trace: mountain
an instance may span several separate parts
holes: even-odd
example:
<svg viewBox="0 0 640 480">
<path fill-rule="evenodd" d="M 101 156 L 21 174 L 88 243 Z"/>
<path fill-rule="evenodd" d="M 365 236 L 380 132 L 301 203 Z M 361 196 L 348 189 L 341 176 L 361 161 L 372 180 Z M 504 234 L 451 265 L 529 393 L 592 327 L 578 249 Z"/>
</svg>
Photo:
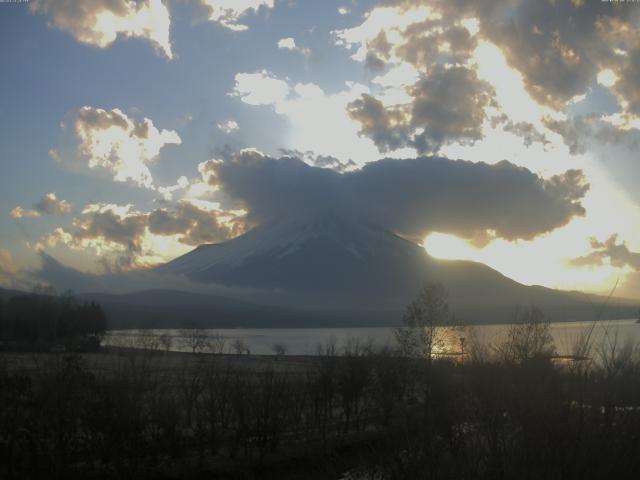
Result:
<svg viewBox="0 0 640 480">
<path fill-rule="evenodd" d="M 282 220 L 264 224 L 232 240 L 218 244 L 203 245 L 159 268 L 160 272 L 185 276 L 194 281 L 236 287 L 273 291 L 282 305 L 323 313 L 326 320 L 339 317 L 347 323 L 349 318 L 371 324 L 396 323 L 400 317 L 403 309 L 426 281 L 443 283 L 450 294 L 450 302 L 456 314 L 467 322 L 503 322 L 508 320 L 515 307 L 534 304 L 544 309 L 557 320 L 592 319 L 595 311 L 590 299 L 576 292 L 562 292 L 535 286 L 523 286 L 481 263 L 465 261 L 446 261 L 430 257 L 422 247 L 376 225 L 335 215 L 320 215 L 312 218 Z M 607 311 L 610 318 L 629 315 L 624 308 Z M 300 324 L 306 324 L 301 315 Z"/>
<path fill-rule="evenodd" d="M 490 280 L 491 285 L 497 284 L 503 289 L 519 285 L 490 268 L 473 262 L 443 262 L 429 257 L 423 247 L 369 223 L 352 221 L 336 216 L 325 215 L 306 220 L 297 219 L 270 223 L 260 226 L 237 238 L 220 244 L 204 245 L 166 264 L 162 270 L 201 282 L 222 284 L 229 286 L 277 289 L 302 293 L 329 294 L 339 297 L 402 297 L 425 281 L 432 280 L 446 281 L 450 288 L 467 292 L 477 292 L 479 288 L 489 287 L 486 283 L 478 284 L 479 280 Z"/>
</svg>

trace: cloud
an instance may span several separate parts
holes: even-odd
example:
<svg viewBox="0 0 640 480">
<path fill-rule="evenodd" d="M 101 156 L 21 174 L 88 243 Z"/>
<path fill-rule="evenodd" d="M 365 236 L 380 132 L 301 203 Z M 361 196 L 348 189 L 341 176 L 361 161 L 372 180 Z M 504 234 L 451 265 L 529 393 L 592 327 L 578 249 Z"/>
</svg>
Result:
<svg viewBox="0 0 640 480">
<path fill-rule="evenodd" d="M 429 76 L 419 81 L 408 90 L 412 102 L 407 105 L 385 107 L 382 102 L 370 95 L 365 95 L 348 105 L 349 112 L 352 118 L 360 123 L 362 127 L 360 133 L 371 138 L 381 152 L 387 152 L 405 146 L 412 146 L 420 153 L 436 153 L 445 144 L 453 142 L 472 143 L 482 138 L 482 127 L 486 117 L 485 108 L 494 105 L 492 86 L 478 79 L 474 70 L 464 67 L 453 67 L 447 68 L 435 67 Z"/>
<path fill-rule="evenodd" d="M 542 120 L 545 127 L 561 136 L 564 142 L 569 148 L 569 152 L 573 155 L 584 154 L 587 150 L 589 143 L 596 140 L 604 144 L 617 144 L 625 142 L 632 148 L 637 147 L 637 135 L 640 131 L 637 127 L 640 126 L 640 122 L 636 123 L 631 120 L 632 123 L 628 124 L 631 119 L 618 115 L 610 116 L 595 114 L 569 116 L 564 119 L 556 119 L 546 116 Z"/>
<path fill-rule="evenodd" d="M 120 205 L 99 203 L 87 205 L 82 211 L 82 215 L 74 219 L 71 229 L 57 228 L 40 240 L 35 248 L 40 251 L 62 245 L 75 250 L 91 250 L 104 259 L 103 266 L 108 270 L 138 268 L 165 261 L 167 255 L 171 256 L 171 249 L 178 253 L 184 253 L 184 247 L 223 241 L 243 233 L 245 229 L 244 212 L 220 210 L 219 205 L 197 200 L 183 200 L 172 206 L 159 208 L 149 212 L 142 212 L 134 209 L 132 205 Z M 160 238 L 172 237 L 164 241 Z"/>
<path fill-rule="evenodd" d="M 164 187 L 158 187 L 158 192 L 163 195 L 164 200 L 168 201 L 172 199 L 173 195 L 176 191 L 183 190 L 189 187 L 190 183 L 186 176 L 180 176 L 177 180 L 175 185 Z"/>
<path fill-rule="evenodd" d="M 344 16 L 344 15 L 348 15 L 351 11 L 348 7 L 345 7 L 343 6 L 338 8 L 338 14 Z"/>
<path fill-rule="evenodd" d="M 10 252 L 0 247 L 0 273 L 5 274 L 14 274 L 17 270 L 13 264 L 13 260 Z"/>
<path fill-rule="evenodd" d="M 392 46 L 401 43 L 404 34 L 409 26 L 430 17 L 431 11 L 429 7 L 423 5 L 415 8 L 398 8 L 387 6 L 376 7 L 367 14 L 363 22 L 355 27 L 332 32 L 335 43 L 348 49 L 357 48 L 356 52 L 352 55 L 353 59 L 364 63 L 368 53 L 385 60 L 391 53 Z"/>
<path fill-rule="evenodd" d="M 13 278 L 17 272 L 17 270 L 13 263 L 13 259 L 9 251 L 8 251 L 0 247 L 0 285 L 5 287 L 9 287 L 13 284 L 12 281 Z"/>
<path fill-rule="evenodd" d="M 295 50 L 296 46 L 295 39 L 291 37 L 286 37 L 288 38 L 283 38 L 278 41 L 277 45 L 279 49 Z"/>
<path fill-rule="evenodd" d="M 150 213 L 148 220 L 150 232 L 159 235 L 180 235 L 179 242 L 189 245 L 199 245 L 207 243 L 218 243 L 238 235 L 243 232 L 243 224 L 235 214 L 228 212 L 223 212 L 218 209 L 207 209 L 187 201 L 180 201 L 173 210 L 165 209 L 157 209 Z"/>
<path fill-rule="evenodd" d="M 77 149 L 77 159 L 89 168 L 105 172 L 111 175 L 115 181 L 122 182 L 131 181 L 148 188 L 153 188 L 153 178 L 148 166 L 157 159 L 161 149 L 167 144 L 180 144 L 181 140 L 176 131 L 168 130 L 158 130 L 150 119 L 144 118 L 140 121 L 131 118 L 117 108 L 109 110 L 85 106 L 76 112 L 73 122 L 76 136 L 79 142 Z"/>
<path fill-rule="evenodd" d="M 381 152 L 385 153 L 391 150 L 395 150 L 411 143 L 410 132 L 410 123 L 409 112 L 404 108 L 386 108 L 381 101 L 369 94 L 365 94 L 347 105 L 350 117 L 361 125 L 360 134 L 370 138 Z"/>
<path fill-rule="evenodd" d="M 348 48 L 359 47 L 352 58 L 365 64 L 371 69 L 383 72 L 372 81 L 384 89 L 379 95 L 368 93 L 347 106 L 351 117 L 361 124 L 360 134 L 372 139 L 380 151 L 384 153 L 406 147 L 415 148 L 418 153 L 436 154 L 443 145 L 455 142 L 472 143 L 483 138 L 483 124 L 487 117 L 486 108 L 496 108 L 495 93 L 490 84 L 478 78 L 476 67 L 469 62 L 478 40 L 461 18 L 453 22 L 444 21 L 430 5 L 413 5 L 407 8 L 378 7 L 372 10 L 361 25 L 348 29 L 333 32 L 337 44 Z"/>
<path fill-rule="evenodd" d="M 598 82 L 615 94 L 627 125 L 640 122 L 640 84 L 636 81 L 640 74 L 640 33 L 637 28 L 640 11 L 628 2 L 534 2 L 522 0 L 475 1 L 455 0 L 447 2 L 436 0 L 388 0 L 370 11 L 362 22 L 354 27 L 333 32 L 336 44 L 356 51 L 351 57 L 373 69 L 390 71 L 409 64 L 420 73 L 422 83 L 427 82 L 444 68 L 457 67 L 473 71 L 486 70 L 493 60 L 486 55 L 495 44 L 504 56 L 509 67 L 516 70 L 525 90 L 540 108 L 562 111 L 578 98 L 587 95 Z M 542 138 L 521 122 L 525 120 L 539 130 L 545 127 L 538 119 L 526 118 L 508 119 L 506 131 L 523 137 L 526 146 Z M 372 131 L 382 152 L 388 151 L 401 140 L 412 139 L 413 133 L 396 129 L 387 135 L 378 127 Z M 469 136 L 452 137 L 452 141 L 474 141 L 483 136 L 478 122 L 478 108 L 468 112 Z M 421 138 L 428 154 L 435 152 L 444 129 L 430 138 L 428 129 Z M 482 90 L 491 98 L 493 93 L 482 86 L 479 76 L 473 75 L 466 79 L 467 88 L 473 84 L 472 91 Z M 478 106 L 500 107 L 505 111 L 513 111 L 513 105 L 496 105 L 480 96 Z M 383 95 L 373 97 L 392 109 Z M 611 138 L 616 133 L 610 128 L 604 136 Z M 467 112 L 452 109 L 460 117 Z M 366 120 L 362 132 L 367 135 L 368 129 Z M 441 101 L 441 107 L 446 108 L 447 102 Z"/>
<path fill-rule="evenodd" d="M 223 132 L 228 135 L 239 130 L 239 128 L 240 128 L 238 124 L 235 120 L 230 119 L 223 122 L 217 124 L 217 127 Z"/>
<path fill-rule="evenodd" d="M 11 252 L 1 247 L 0 248 L 0 287 L 21 290 L 30 290 L 33 286 L 33 282 L 28 273 L 23 270 L 16 267 Z"/>
<path fill-rule="evenodd" d="M 208 161 L 201 167 L 210 182 L 248 211 L 248 222 L 260 223 L 283 217 L 306 216 L 330 212 L 372 222 L 409 238 L 423 238 L 428 231 L 446 232 L 466 238 L 476 238 L 483 235 L 511 240 L 532 238 L 567 224 L 573 217 L 585 215 L 585 211 L 580 202 L 589 187 L 580 171 L 572 170 L 545 180 L 525 169 L 504 161 L 492 165 L 433 157 L 404 160 L 387 159 L 369 163 L 359 170 L 341 174 L 331 169 L 309 166 L 299 159 L 288 157 L 276 159 L 253 152 L 244 152 L 229 161 Z"/>
<path fill-rule="evenodd" d="M 540 103 L 561 110 L 576 96 L 586 93 L 602 69 L 609 68 L 620 78 L 638 78 L 617 73 L 624 71 L 632 74 L 635 67 L 632 53 L 639 49 L 637 29 L 635 25 L 640 15 L 634 5 L 613 2 L 533 2 L 522 0 L 507 0 L 470 2 L 466 0 L 446 2 L 426 0 L 388 0 L 385 4 L 394 6 L 400 11 L 412 11 L 418 6 L 426 6 L 433 11 L 431 17 L 439 27 L 452 25 L 466 18 L 478 20 L 479 36 L 497 45 L 504 53 L 509 64 L 522 74 L 528 92 Z M 631 95 L 639 90 L 637 84 L 630 90 L 620 95 Z M 424 21 L 416 16 L 415 25 Z M 628 55 L 618 55 L 624 51 Z"/>
<path fill-rule="evenodd" d="M 608 261 L 611 266 L 619 268 L 629 267 L 636 271 L 640 271 L 640 253 L 630 251 L 625 242 L 618 242 L 618 236 L 615 234 L 610 236 L 607 240 L 601 242 L 594 238 L 591 239 L 591 247 L 593 251 L 585 256 L 574 258 L 569 263 L 575 266 L 599 266 Z"/>
<path fill-rule="evenodd" d="M 75 241 L 90 240 L 100 240 L 108 244 L 115 244 L 123 246 L 132 255 L 141 252 L 141 240 L 144 235 L 147 221 L 145 215 L 131 210 L 132 206 L 121 207 L 107 204 L 93 204 L 86 207 L 83 211 L 86 217 L 82 219 L 76 219 L 74 223 L 75 231 L 73 235 Z"/>
<path fill-rule="evenodd" d="M 301 47 L 297 45 L 295 39 L 291 37 L 286 37 L 288 38 L 283 38 L 279 40 L 277 44 L 278 48 L 291 51 L 296 51 L 302 53 L 305 57 L 309 57 L 311 55 L 311 51 L 309 48 Z"/>
<path fill-rule="evenodd" d="M 15 219 L 19 219 L 27 217 L 39 217 L 40 213 L 35 210 L 29 209 L 25 209 L 21 206 L 17 206 L 10 211 L 10 216 Z"/>
<path fill-rule="evenodd" d="M 503 114 L 491 117 L 490 120 L 491 127 L 495 129 L 499 124 L 505 132 L 511 133 L 516 136 L 521 138 L 525 146 L 528 147 L 535 143 L 539 143 L 545 146 L 551 143 L 545 134 L 541 131 L 532 123 L 525 121 L 520 121 L 516 122 L 511 119 L 504 112 Z M 548 117 L 547 120 L 552 121 L 557 121 Z"/>
<path fill-rule="evenodd" d="M 200 4 L 207 9 L 209 20 L 217 23 L 230 30 L 237 31 L 243 31 L 248 29 L 247 25 L 240 23 L 241 18 L 252 12 L 256 12 L 261 8 L 274 8 L 274 0 L 199 0 Z"/>
<path fill-rule="evenodd" d="M 277 78 L 272 74 L 265 70 L 253 73 L 239 73 L 235 75 L 235 85 L 231 95 L 238 97 L 245 103 L 256 106 L 259 105 L 271 105 L 282 101 L 289 95 L 289 86 L 286 82 Z"/>
<path fill-rule="evenodd" d="M 340 172 L 344 172 L 357 169 L 357 164 L 352 160 L 348 160 L 346 163 L 341 161 L 335 157 L 328 155 L 318 155 L 311 151 L 302 152 L 298 150 L 281 148 L 280 152 L 283 156 L 300 159 L 309 165 L 324 168 L 328 168 Z"/>
<path fill-rule="evenodd" d="M 39 201 L 36 205 L 36 210 L 43 214 L 52 215 L 63 215 L 69 213 L 71 210 L 71 204 L 66 201 L 62 199 L 58 199 L 55 193 L 51 192 L 44 195 Z"/>
<path fill-rule="evenodd" d="M 143 266 L 146 262 L 142 259 L 151 255 L 143 249 L 147 223 L 147 214 L 134 210 L 132 205 L 119 205 L 99 203 L 87 205 L 82 211 L 82 215 L 74 219 L 71 228 L 67 230 L 59 227 L 41 239 L 35 246 L 36 250 L 43 251 L 48 247 L 52 248 L 62 244 L 70 249 L 83 252 L 92 251 L 99 259 L 105 270 L 122 269 L 128 269 Z"/>
<path fill-rule="evenodd" d="M 347 81 L 344 89 L 335 93 L 328 93 L 314 83 L 299 83 L 290 85 L 288 81 L 282 80 L 263 70 L 255 73 L 240 73 L 236 75 L 236 83 L 232 95 L 240 98 L 243 102 L 253 105 L 268 105 L 273 107 L 274 111 L 288 120 L 291 130 L 288 140 L 290 148 L 306 151 L 310 150 L 320 155 L 333 156 L 346 163 L 350 159 L 361 164 L 378 154 L 374 144 L 367 138 L 358 138 L 358 124 L 351 119 L 347 111 L 347 105 L 369 91 L 364 85 Z"/>
<path fill-rule="evenodd" d="M 170 25 L 171 21 L 169 11 L 164 3 L 160 0 L 142 0 L 135 2 L 128 0 L 31 0 L 30 5 L 31 12 L 48 15 L 51 25 L 60 30 L 71 34 L 77 41 L 101 48 L 106 48 L 116 41 L 119 36 L 145 39 L 153 44 L 156 49 L 165 54 L 169 58 L 173 58 L 170 41 Z"/>
<path fill-rule="evenodd" d="M 56 194 L 52 192 L 43 195 L 33 209 L 25 209 L 19 206 L 14 208 L 10 213 L 11 217 L 18 219 L 26 217 L 38 217 L 42 215 L 54 215 L 58 216 L 68 214 L 71 210 L 71 204 L 65 200 L 57 198 Z"/>
</svg>

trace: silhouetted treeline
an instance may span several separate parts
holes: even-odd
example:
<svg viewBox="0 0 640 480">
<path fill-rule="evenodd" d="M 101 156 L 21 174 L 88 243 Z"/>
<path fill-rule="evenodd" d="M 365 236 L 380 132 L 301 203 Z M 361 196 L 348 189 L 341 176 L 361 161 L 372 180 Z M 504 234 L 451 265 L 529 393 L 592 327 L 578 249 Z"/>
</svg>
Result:
<svg viewBox="0 0 640 480">
<path fill-rule="evenodd" d="M 57 296 L 38 292 L 36 293 L 13 296 L 6 301 L 0 300 L 0 345 L 6 349 L 46 350 L 62 347 L 69 349 L 94 350 L 99 348 L 101 338 L 106 330 L 106 318 L 100 305 L 93 302 L 78 302 L 70 292 Z"/>
<path fill-rule="evenodd" d="M 541 350 L 516 357 L 502 355 L 502 350 L 490 355 L 431 361 L 399 356 L 388 350 L 374 351 L 368 346 L 353 341 L 337 356 L 335 347 L 323 348 L 317 357 L 297 362 L 286 357 L 263 359 L 249 367 L 243 362 L 250 357 L 125 350 L 119 353 L 84 355 L 43 354 L 32 358 L 36 365 L 16 364 L 5 358 L 0 373 L 0 478 L 168 478 L 195 478 L 208 472 L 215 478 L 339 478 L 349 470 L 352 478 L 401 479 L 442 478 L 472 479 L 580 478 L 640 478 L 640 361 L 617 350 L 609 367 L 579 362 L 561 366 Z M 517 332 L 508 342 L 529 340 Z"/>
</svg>

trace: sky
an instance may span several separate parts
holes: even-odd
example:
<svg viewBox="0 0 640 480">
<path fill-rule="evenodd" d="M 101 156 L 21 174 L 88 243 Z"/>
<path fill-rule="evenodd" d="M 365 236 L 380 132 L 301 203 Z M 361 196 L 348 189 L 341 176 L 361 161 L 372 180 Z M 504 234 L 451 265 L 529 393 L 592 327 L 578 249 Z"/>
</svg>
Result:
<svg viewBox="0 0 640 480">
<path fill-rule="evenodd" d="M 370 220 L 424 246 L 436 258 L 477 260 L 522 283 L 590 291 L 640 299 L 640 3 L 591 0 L 382 0 L 32 0 L 0 3 L 0 286 L 23 288 L 37 280 L 43 258 L 52 258 L 68 267 L 95 274 L 146 269 L 179 256 L 201 244 L 223 242 L 265 222 L 289 215 L 308 215 L 326 209 Z"/>
</svg>

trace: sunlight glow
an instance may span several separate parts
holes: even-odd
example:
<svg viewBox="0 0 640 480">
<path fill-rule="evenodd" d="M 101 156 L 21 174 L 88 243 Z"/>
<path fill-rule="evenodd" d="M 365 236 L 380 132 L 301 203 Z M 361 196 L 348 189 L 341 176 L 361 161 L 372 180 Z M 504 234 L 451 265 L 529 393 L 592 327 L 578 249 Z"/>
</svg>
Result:
<svg viewBox="0 0 640 480">
<path fill-rule="evenodd" d="M 474 259 L 479 256 L 479 250 L 475 248 L 468 242 L 452 235 L 435 232 L 430 234 L 425 238 L 424 247 L 431 256 L 441 259 Z"/>
<path fill-rule="evenodd" d="M 500 105 L 499 111 L 505 114 L 514 121 L 524 121 L 532 123 L 538 127 L 541 126 L 540 119 L 545 115 L 555 115 L 553 110 L 540 106 L 526 91 L 522 74 L 509 66 L 503 52 L 493 43 L 486 41 L 480 41 L 474 53 L 474 60 L 477 65 L 478 76 L 492 85 L 495 89 L 497 99 Z"/>
<path fill-rule="evenodd" d="M 598 83 L 606 87 L 612 87 L 618 80 L 617 76 L 611 69 L 607 69 L 599 72 L 597 78 Z"/>
<path fill-rule="evenodd" d="M 603 293 L 625 274 L 607 264 L 586 268 L 576 268 L 569 265 L 568 259 L 589 253 L 588 245 L 572 240 L 572 229 L 565 229 L 539 238 L 532 241 L 511 242 L 500 239 L 496 239 L 483 248 L 477 248 L 468 241 L 448 234 L 434 232 L 425 237 L 424 246 L 430 256 L 444 260 L 465 260 L 483 263 L 518 282 L 528 285 L 543 285 L 551 288 L 574 289 Z"/>
</svg>

